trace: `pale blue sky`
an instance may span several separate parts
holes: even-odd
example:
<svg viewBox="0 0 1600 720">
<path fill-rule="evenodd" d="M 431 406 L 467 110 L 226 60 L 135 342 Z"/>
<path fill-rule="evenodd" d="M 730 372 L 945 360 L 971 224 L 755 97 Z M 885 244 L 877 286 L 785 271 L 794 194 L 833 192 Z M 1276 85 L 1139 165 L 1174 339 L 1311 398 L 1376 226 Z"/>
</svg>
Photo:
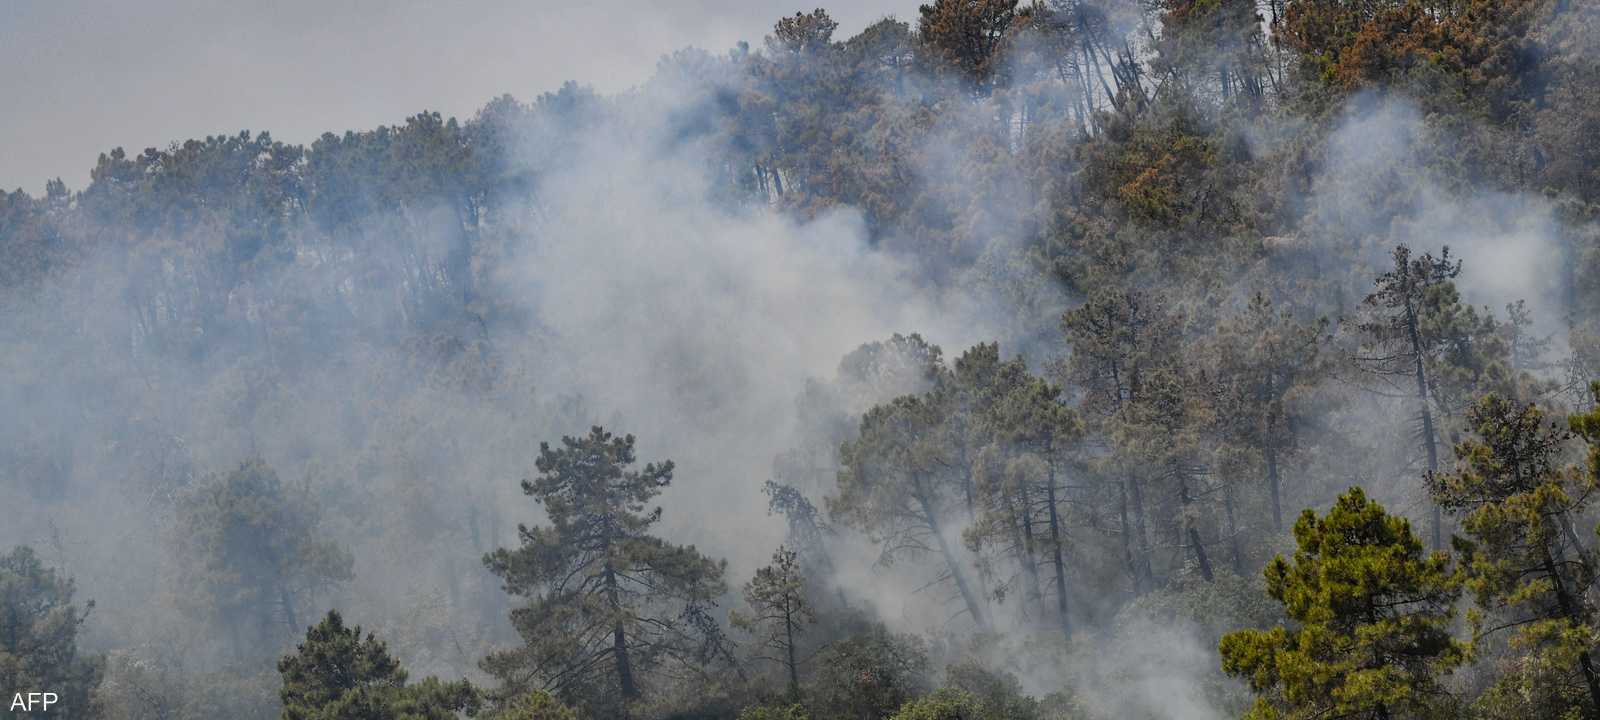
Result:
<svg viewBox="0 0 1600 720">
<path fill-rule="evenodd" d="M 207 134 L 268 130 L 281 140 L 307 143 L 321 133 L 393 124 L 424 108 L 465 118 L 493 96 L 508 92 L 525 100 L 571 79 L 605 90 L 622 90 L 647 78 L 660 55 L 691 45 L 721 53 L 743 38 L 757 47 L 778 17 L 815 6 L 811 0 L 683 0 L 678 2 L 574 1 L 259 0 L 251 2 L 199 2 L 192 0 L 0 0 L 0 189 L 23 188 L 37 196 L 48 178 L 60 176 L 74 189 L 82 189 L 98 153 L 120 145 L 131 151 Z M 887 14 L 914 18 L 918 0 L 851 0 L 830 8 L 844 38 Z"/>
</svg>

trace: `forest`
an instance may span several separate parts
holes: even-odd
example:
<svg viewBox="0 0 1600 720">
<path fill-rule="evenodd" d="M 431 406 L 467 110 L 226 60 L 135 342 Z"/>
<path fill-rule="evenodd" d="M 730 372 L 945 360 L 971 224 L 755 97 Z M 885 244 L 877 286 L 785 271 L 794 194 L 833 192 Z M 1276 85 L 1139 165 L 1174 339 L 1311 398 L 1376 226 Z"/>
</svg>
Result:
<svg viewBox="0 0 1600 720">
<path fill-rule="evenodd" d="M 934 0 L 845 37 L 826 9 L 801 9 L 736 47 L 670 53 L 638 87 L 609 94 L 572 82 L 524 100 L 505 94 L 464 120 L 425 110 L 395 123 L 290 145 L 250 129 L 99 156 L 86 187 L 0 193 L 0 696 L 56 692 L 49 712 L 11 706 L 4 718 L 152 720 L 1019 720 L 1600 718 L 1600 6 L 1592 0 Z"/>
</svg>

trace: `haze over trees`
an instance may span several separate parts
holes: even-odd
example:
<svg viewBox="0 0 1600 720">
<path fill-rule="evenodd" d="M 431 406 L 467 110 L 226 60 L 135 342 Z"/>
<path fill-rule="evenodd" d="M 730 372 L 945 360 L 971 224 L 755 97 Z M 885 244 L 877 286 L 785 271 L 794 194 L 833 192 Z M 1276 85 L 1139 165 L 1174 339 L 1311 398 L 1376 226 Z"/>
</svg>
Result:
<svg viewBox="0 0 1600 720">
<path fill-rule="evenodd" d="M 0 194 L 0 653 L 0 688 L 58 692 L 50 718 L 363 718 L 857 720 L 1173 718 L 1583 718 L 1599 716 L 1600 381 L 1600 5 L 1574 0 L 1042 0 L 934 0 L 846 35 L 825 9 L 796 8 L 751 43 L 668 54 L 645 85 L 610 96 L 570 83 L 525 101 L 503 95 L 464 120 L 425 110 L 393 126 L 328 133 L 304 146 L 248 130 L 99 155 L 88 187 Z"/>
<path fill-rule="evenodd" d="M 489 655 L 482 665 L 513 696 L 546 688 L 567 699 L 598 704 L 593 715 L 626 716 L 626 704 L 663 679 L 693 682 L 707 666 L 732 658 L 718 621 L 709 611 L 724 592 L 724 565 L 699 554 L 693 546 L 673 546 L 647 533 L 662 516 L 662 509 L 646 505 L 671 483 L 674 467 L 670 460 L 630 470 L 635 461 L 633 436 L 616 437 L 596 426 L 584 437 L 565 437 L 559 450 L 542 443 L 536 465 L 540 477 L 523 482 L 524 492 L 539 501 L 550 520 L 550 527 L 518 526 L 521 548 L 497 550 L 484 558 L 489 570 L 502 579 L 508 592 L 530 598 L 527 606 L 514 609 L 510 618 L 525 646 Z"/>
</svg>

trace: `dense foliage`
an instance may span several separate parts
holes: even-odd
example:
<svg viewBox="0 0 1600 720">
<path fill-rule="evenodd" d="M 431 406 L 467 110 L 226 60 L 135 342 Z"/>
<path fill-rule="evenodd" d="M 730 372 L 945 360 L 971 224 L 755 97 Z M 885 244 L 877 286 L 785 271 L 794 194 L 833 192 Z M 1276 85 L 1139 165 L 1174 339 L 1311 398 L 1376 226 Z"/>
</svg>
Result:
<svg viewBox="0 0 1600 720">
<path fill-rule="evenodd" d="M 280 695 L 285 720 L 355 720 L 367 718 L 392 718 L 408 720 L 441 720 L 456 717 L 459 711 L 478 708 L 476 692 L 468 682 L 442 683 L 434 678 L 407 685 L 407 673 L 389 653 L 385 644 L 369 633 L 363 639 L 360 627 L 346 627 L 337 611 L 332 611 L 317 625 L 310 628 L 294 653 L 279 660 L 277 669 L 284 679 Z"/>
</svg>

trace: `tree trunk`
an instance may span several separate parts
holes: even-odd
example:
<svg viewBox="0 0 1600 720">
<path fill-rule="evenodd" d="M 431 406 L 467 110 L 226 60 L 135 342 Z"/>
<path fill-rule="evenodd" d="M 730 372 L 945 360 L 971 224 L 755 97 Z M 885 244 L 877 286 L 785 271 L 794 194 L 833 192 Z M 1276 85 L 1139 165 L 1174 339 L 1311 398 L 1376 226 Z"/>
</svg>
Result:
<svg viewBox="0 0 1600 720">
<path fill-rule="evenodd" d="M 1138 109 L 1143 110 L 1148 104 L 1148 96 L 1140 80 L 1141 72 L 1136 58 L 1127 40 L 1124 38 L 1121 56 L 1123 65 L 1126 69 L 1134 94 L 1138 101 Z"/>
<path fill-rule="evenodd" d="M 1182 534 L 1193 548 L 1195 553 L 1197 564 L 1205 581 L 1209 583 L 1214 581 L 1214 574 L 1199 533 L 1193 522 L 1192 503 L 1188 486 L 1188 478 L 1180 471 L 1180 484 L 1181 518 Z"/>
<path fill-rule="evenodd" d="M 931 504 L 926 497 L 918 492 L 917 498 L 928 527 L 936 539 L 939 549 L 949 568 L 968 611 L 982 630 L 988 630 L 988 623 L 982 607 L 963 570 L 960 560 L 952 550 L 942 532 L 942 528 Z"/>
<path fill-rule="evenodd" d="M 1566 586 L 1566 582 L 1555 562 L 1555 557 L 1550 556 L 1550 547 L 1542 543 L 1538 550 L 1544 557 L 1544 570 L 1550 577 L 1550 584 L 1555 587 L 1555 603 L 1562 608 L 1562 614 L 1572 621 L 1577 621 L 1582 615 L 1577 603 Z M 1578 668 L 1584 676 L 1584 683 L 1589 686 L 1589 701 L 1594 703 L 1590 717 L 1600 716 L 1600 675 L 1595 675 L 1594 662 L 1589 662 L 1589 650 L 1578 652 Z"/>
<path fill-rule="evenodd" d="M 1018 540 L 1022 556 L 1021 560 L 1027 600 L 1033 607 L 1042 609 L 1042 592 L 1038 572 L 1034 542 L 1034 533 L 1031 508 L 1031 500 L 1025 486 L 1020 488 L 1022 535 Z"/>
<path fill-rule="evenodd" d="M 1561 575 L 1548 546 L 1544 545 L 1541 549 L 1545 569 L 1553 584 L 1561 612 L 1569 619 L 1575 621 L 1580 617 L 1580 612 Z M 1585 680 L 1591 700 L 1591 717 L 1600 717 L 1600 676 L 1597 675 L 1586 649 L 1578 655 L 1579 668 Z"/>
<path fill-rule="evenodd" d="M 1087 69 L 1081 62 L 1074 59 L 1074 70 L 1081 94 L 1084 111 L 1084 116 L 1086 120 L 1085 129 L 1086 135 L 1091 131 L 1097 132 L 1095 113 L 1095 106 L 1092 87 L 1087 75 Z"/>
<path fill-rule="evenodd" d="M 1573 545 L 1574 549 L 1585 568 L 1586 576 L 1592 576 L 1596 568 L 1595 563 L 1586 546 L 1575 531 L 1568 514 L 1564 512 L 1557 515 L 1562 532 Z"/>
<path fill-rule="evenodd" d="M 1196 556 L 1203 579 L 1209 583 L 1214 581 L 1213 570 L 1197 529 L 1191 524 L 1188 528 L 1187 532 L 1189 540 L 1195 549 Z"/>
<path fill-rule="evenodd" d="M 1434 425 L 1429 406 L 1422 351 L 1415 313 L 1408 300 L 1406 307 L 1407 317 L 1407 330 L 1414 357 L 1414 369 L 1423 426 L 1423 441 L 1428 463 L 1428 474 L 1430 478 L 1437 472 L 1438 464 Z M 1436 551 L 1442 550 L 1442 514 L 1438 503 L 1432 503 L 1431 523 L 1431 533 L 1432 549 Z"/>
<path fill-rule="evenodd" d="M 1224 488 L 1224 506 L 1229 537 L 1232 569 L 1235 575 L 1240 577 L 1244 576 L 1242 551 L 1237 523 L 1233 487 L 1230 482 Z"/>
<path fill-rule="evenodd" d="M 1093 43 L 1088 33 L 1088 27 L 1081 16 L 1079 21 L 1081 36 L 1081 49 L 1086 61 L 1084 67 L 1085 73 L 1092 72 L 1100 84 L 1111 106 L 1116 107 L 1117 96 L 1106 81 L 1093 48 Z"/>
<path fill-rule="evenodd" d="M 279 591 L 280 601 L 291 636 L 292 637 L 304 631 L 299 626 L 297 617 L 291 597 L 286 587 L 280 585 Z"/>
<path fill-rule="evenodd" d="M 624 626 L 620 618 L 622 611 L 617 583 L 614 571 L 608 560 L 604 568 L 604 579 L 607 595 L 607 601 L 613 613 L 618 614 L 619 618 L 615 623 L 613 629 L 613 654 L 615 659 L 621 694 L 625 698 L 638 697 L 638 689 L 633 675 Z"/>
<path fill-rule="evenodd" d="M 798 699 L 800 695 L 795 647 L 795 641 L 793 611 L 788 605 L 788 601 L 786 599 L 785 618 L 786 650 L 787 664 L 789 679 L 789 692 L 792 699 Z"/>
<path fill-rule="evenodd" d="M 1052 467 L 1048 475 L 1047 494 L 1049 525 L 1055 575 L 1055 589 L 1057 596 L 1057 606 L 1060 626 L 1064 640 L 1071 642 L 1071 629 L 1068 611 L 1068 604 L 1059 517 L 1057 505 L 1054 468 Z"/>
<path fill-rule="evenodd" d="M 1434 441 L 1434 429 L 1432 416 L 1427 404 L 1425 395 L 1422 399 L 1422 417 L 1428 464 L 1428 471 L 1430 479 L 1437 471 L 1438 465 L 1436 445 Z M 1442 512 L 1438 502 L 1433 502 L 1431 510 L 1431 541 L 1433 551 L 1439 551 L 1443 549 L 1442 540 Z"/>
</svg>

